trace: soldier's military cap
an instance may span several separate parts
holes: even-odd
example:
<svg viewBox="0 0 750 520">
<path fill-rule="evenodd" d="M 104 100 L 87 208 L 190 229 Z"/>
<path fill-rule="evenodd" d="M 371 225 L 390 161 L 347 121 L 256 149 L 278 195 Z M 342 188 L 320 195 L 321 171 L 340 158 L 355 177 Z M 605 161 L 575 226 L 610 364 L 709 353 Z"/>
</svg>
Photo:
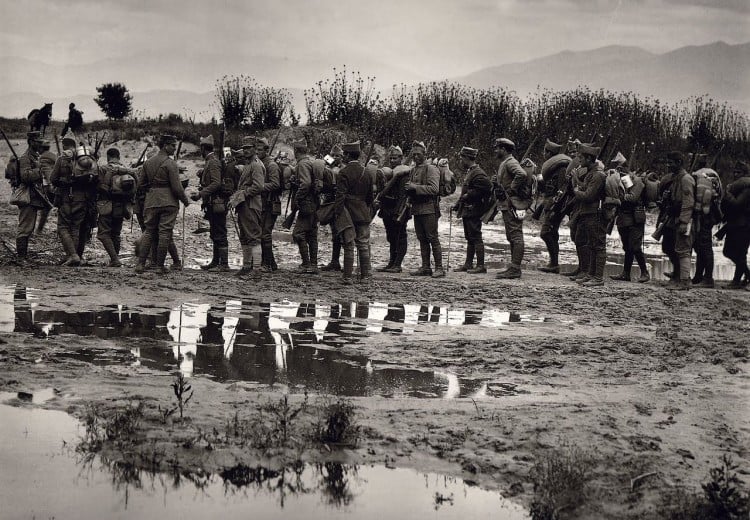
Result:
<svg viewBox="0 0 750 520">
<path fill-rule="evenodd" d="M 666 158 L 669 160 L 675 161 L 681 165 L 684 163 L 684 157 L 682 153 L 678 151 L 670 151 L 666 153 Z"/>
<path fill-rule="evenodd" d="M 306 140 L 298 140 L 294 142 L 293 143 L 293 149 L 296 151 L 303 152 L 307 152 L 307 144 Z"/>
<path fill-rule="evenodd" d="M 260 146 L 264 148 L 266 148 L 270 147 L 270 144 L 267 138 L 263 137 L 261 137 L 256 139 L 256 146 Z"/>
<path fill-rule="evenodd" d="M 582 154 L 588 155 L 595 158 L 599 155 L 601 149 L 589 144 L 585 144 L 581 143 L 578 148 L 578 152 Z"/>
<path fill-rule="evenodd" d="M 246 136 L 242 138 L 241 148 L 254 148 L 256 145 L 256 140 L 254 137 L 250 136 Z"/>
<path fill-rule="evenodd" d="M 162 134 L 160 137 L 159 141 L 160 145 L 172 144 L 176 144 L 178 140 L 176 136 L 169 134 Z"/>
<path fill-rule="evenodd" d="M 503 147 L 507 149 L 514 150 L 515 150 L 515 145 L 510 139 L 506 138 L 496 138 L 494 142 L 494 146 L 497 148 L 498 147 Z"/>
<path fill-rule="evenodd" d="M 396 145 L 392 145 L 389 149 L 389 155 L 396 155 L 401 156 L 403 155 L 403 151 L 400 147 Z"/>
<path fill-rule="evenodd" d="M 330 155 L 341 155 L 343 154 L 343 150 L 340 144 L 336 143 L 338 144 L 334 144 L 330 151 Z"/>
<path fill-rule="evenodd" d="M 547 139 L 545 144 L 544 146 L 544 150 L 554 154 L 558 154 L 561 153 L 563 146 L 560 144 L 555 143 L 548 139 Z"/>
<path fill-rule="evenodd" d="M 616 155 L 610 162 L 619 165 L 626 164 L 627 160 L 622 153 L 618 151 Z"/>
<path fill-rule="evenodd" d="M 31 142 L 32 141 L 36 141 L 40 142 L 42 141 L 42 137 L 41 132 L 37 131 L 29 131 L 31 132 L 27 132 L 27 141 Z"/>
<path fill-rule="evenodd" d="M 361 153 L 361 149 L 359 140 L 354 142 L 348 143 L 344 143 L 341 148 L 343 152 L 357 153 Z"/>
<path fill-rule="evenodd" d="M 76 143 L 75 139 L 68 137 L 66 137 L 62 139 L 61 143 L 63 147 L 75 147 Z"/>
<path fill-rule="evenodd" d="M 465 146 L 460 150 L 459 155 L 467 158 L 472 160 L 477 158 L 478 154 L 478 149 L 476 149 L 469 147 Z"/>
<path fill-rule="evenodd" d="M 424 151 L 426 151 L 426 147 L 424 143 L 424 142 L 415 140 L 412 144 L 412 149 L 419 148 L 420 148 Z"/>
<path fill-rule="evenodd" d="M 215 143 L 214 142 L 214 138 L 211 134 L 206 137 L 201 137 L 200 140 L 200 146 L 208 146 L 213 148 Z"/>
</svg>

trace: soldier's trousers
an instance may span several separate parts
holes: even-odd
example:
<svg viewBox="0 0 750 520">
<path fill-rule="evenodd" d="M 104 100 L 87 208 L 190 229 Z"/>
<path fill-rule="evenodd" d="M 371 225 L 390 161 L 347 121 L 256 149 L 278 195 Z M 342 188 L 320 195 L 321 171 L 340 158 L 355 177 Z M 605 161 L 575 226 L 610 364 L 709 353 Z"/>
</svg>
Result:
<svg viewBox="0 0 750 520">
<path fill-rule="evenodd" d="M 261 243 L 263 246 L 270 247 L 272 246 L 273 234 L 273 230 L 278 217 L 278 215 L 274 214 L 270 211 L 263 211 L 262 216 L 262 228 Z"/>
<path fill-rule="evenodd" d="M 581 229 L 576 233 L 585 235 L 581 238 L 585 241 L 589 256 L 588 270 L 589 276 L 597 280 L 602 280 L 606 261 L 606 247 L 607 221 L 601 211 L 593 214 L 588 214 L 580 216 L 578 225 Z"/>
<path fill-rule="evenodd" d="M 209 223 L 209 228 L 210 230 L 209 235 L 215 247 L 220 248 L 228 248 L 227 225 L 227 213 L 225 212 L 216 213 L 211 211 L 209 206 L 206 216 Z"/>
<path fill-rule="evenodd" d="M 39 208 L 29 205 L 19 207 L 18 224 L 16 239 L 28 239 L 33 233 Z"/>
<path fill-rule="evenodd" d="M 343 273 L 344 277 L 351 277 L 353 272 L 354 257 L 355 245 L 358 255 L 360 274 L 362 278 L 371 276 L 370 253 L 370 227 L 369 223 L 354 224 L 355 236 L 343 243 L 344 257 Z M 351 237 L 351 233 L 344 235 L 347 237 Z"/>
<path fill-rule="evenodd" d="M 407 231 L 407 222 L 401 223 L 394 218 L 382 218 L 386 233 L 386 238 L 389 244 L 389 265 L 393 267 L 400 267 L 403 260 L 406 254 L 408 246 Z"/>
<path fill-rule="evenodd" d="M 114 216 L 102 216 L 100 215 L 98 220 L 97 229 L 97 237 L 103 244 L 107 239 L 111 240 L 116 252 L 119 254 L 121 242 L 121 233 L 124 220 L 123 216 L 116 217 Z"/>
<path fill-rule="evenodd" d="M 436 268 L 442 268 L 442 250 L 438 232 L 438 216 L 435 214 L 425 214 L 423 215 L 414 215 L 414 227 L 418 241 L 419 239 L 422 264 L 423 268 L 430 268 L 430 255 L 431 249 Z"/>
<path fill-rule="evenodd" d="M 540 237 L 544 242 L 548 250 L 551 266 L 557 266 L 559 262 L 559 229 L 563 217 L 557 213 L 553 214 L 545 209 L 542 219 L 542 223 L 540 231 Z"/>
<path fill-rule="evenodd" d="M 706 215 L 701 213 L 693 218 L 693 248 L 696 253 L 696 261 L 695 278 L 696 282 L 705 279 L 713 279 L 714 262 L 713 243 L 712 233 L 714 224 L 712 215 Z"/>
<path fill-rule="evenodd" d="M 502 214 L 507 239 L 510 245 L 511 251 L 511 265 L 520 270 L 524 254 L 523 221 L 514 217 L 511 212 L 503 209 Z"/>
<path fill-rule="evenodd" d="M 244 246 L 248 246 L 253 247 L 261 244 L 262 233 L 261 220 L 261 214 L 259 209 L 251 209 L 247 203 L 243 203 L 236 210 L 240 243 Z"/>
<path fill-rule="evenodd" d="M 145 223 L 146 227 L 142 238 L 139 258 L 144 262 L 150 251 L 153 243 L 157 242 L 156 253 L 156 258 L 157 266 L 162 266 L 166 257 L 170 243 L 173 237 L 173 231 L 176 221 L 179 209 L 173 206 L 168 206 L 164 207 L 148 208 L 144 211 Z"/>
<path fill-rule="evenodd" d="M 319 225 L 316 213 L 312 213 L 307 215 L 298 215 L 294 227 L 292 234 L 293 241 L 298 245 L 302 264 L 306 266 L 308 265 L 317 266 L 318 246 L 318 229 Z"/>
<path fill-rule="evenodd" d="M 683 235 L 679 234 L 677 228 L 665 226 L 662 238 L 662 251 L 669 259 L 673 265 L 673 273 L 678 280 L 687 280 L 690 276 L 690 261 L 692 250 L 692 239 L 690 235 Z"/>
<path fill-rule="evenodd" d="M 624 272 L 629 274 L 632 268 L 634 258 L 637 262 L 642 274 L 647 271 L 647 267 L 644 254 L 642 249 L 642 245 L 645 228 L 645 224 L 636 224 L 629 226 L 618 226 L 618 230 L 621 240 L 624 252 Z"/>
<path fill-rule="evenodd" d="M 467 248 L 465 264 L 467 266 L 472 265 L 475 254 L 478 266 L 484 266 L 484 245 L 482 233 L 482 222 L 481 217 L 470 216 L 472 217 L 462 217 L 464 234 L 467 244 Z"/>
<path fill-rule="evenodd" d="M 724 256 L 736 264 L 733 281 L 740 282 L 744 274 L 750 280 L 750 269 L 748 269 L 747 259 L 748 251 L 750 247 L 750 226 L 742 226 L 744 227 L 727 228 L 727 232 L 723 249 Z"/>
<path fill-rule="evenodd" d="M 85 201 L 64 201 L 58 209 L 58 217 L 57 232 L 64 246 L 69 239 L 71 241 L 76 252 L 80 257 L 88 237 L 88 233 L 89 203 Z"/>
</svg>

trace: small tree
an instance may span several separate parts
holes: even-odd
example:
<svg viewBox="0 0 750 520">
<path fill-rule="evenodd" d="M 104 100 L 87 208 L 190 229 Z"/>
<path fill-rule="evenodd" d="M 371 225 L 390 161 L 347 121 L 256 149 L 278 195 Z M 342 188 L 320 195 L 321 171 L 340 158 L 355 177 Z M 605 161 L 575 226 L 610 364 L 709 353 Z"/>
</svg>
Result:
<svg viewBox="0 0 750 520">
<path fill-rule="evenodd" d="M 97 87 L 98 97 L 93 99 L 108 118 L 108 119 L 121 120 L 128 116 L 132 110 L 132 97 L 125 85 L 120 83 L 107 83 Z"/>
</svg>

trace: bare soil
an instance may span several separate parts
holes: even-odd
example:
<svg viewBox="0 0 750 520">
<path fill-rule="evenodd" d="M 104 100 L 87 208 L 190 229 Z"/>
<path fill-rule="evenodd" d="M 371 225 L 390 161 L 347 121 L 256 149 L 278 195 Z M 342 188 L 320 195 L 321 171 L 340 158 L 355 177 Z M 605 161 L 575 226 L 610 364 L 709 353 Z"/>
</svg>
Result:
<svg viewBox="0 0 750 520">
<path fill-rule="evenodd" d="M 233 417 L 257 418 L 257 406 L 278 401 L 291 390 L 285 386 L 219 381 L 197 375 L 189 379 L 195 393 L 186 410 L 187 420 L 161 419 L 159 410 L 173 405 L 172 374 L 125 365 L 89 363 L 63 355 L 83 348 L 103 352 L 128 352 L 139 340 L 70 336 L 43 337 L 11 331 L 0 333 L 0 391 L 24 391 L 52 387 L 60 392 L 44 405 L 82 417 L 92 403 L 106 411 L 142 400 L 148 409 L 137 441 L 108 447 L 116 457 L 140 453 L 144 465 L 158 453 L 157 466 L 214 472 L 241 463 L 277 463 L 290 458 L 375 463 L 457 475 L 529 506 L 535 495 L 530 470 L 538 454 L 566 444 L 582 447 L 596 458 L 585 501 L 571 516 L 579 518 L 639 518 L 653 516 L 664 492 L 682 485 L 694 491 L 726 452 L 733 456 L 747 485 L 750 466 L 750 357 L 750 292 L 719 289 L 671 293 L 658 282 L 646 284 L 609 282 L 603 288 L 585 289 L 561 276 L 538 273 L 532 268 L 546 260 L 538 251 L 538 229 L 530 224 L 528 265 L 521 280 L 506 281 L 454 272 L 441 280 L 378 273 L 369 285 L 341 286 L 337 274 L 299 275 L 292 270 L 298 262 L 289 233 L 279 229 L 275 244 L 281 271 L 246 280 L 191 268 L 210 251 L 208 236 L 190 233 L 204 223 L 197 205 L 189 206 L 185 218 L 187 269 L 161 277 L 149 272 L 137 277 L 131 267 L 107 269 L 102 246 L 95 239 L 86 254 L 91 266 L 77 269 L 56 267 L 62 253 L 54 232 L 56 219 L 53 211 L 46 232 L 31 241 L 33 266 L 18 266 L 4 247 L 0 254 L 1 284 L 39 289 L 41 309 L 89 310 L 115 303 L 131 308 L 173 308 L 186 301 L 221 304 L 231 299 L 259 301 L 424 303 L 467 309 L 503 309 L 550 318 L 555 325 L 542 327 L 525 321 L 502 329 L 479 327 L 439 327 L 409 335 L 376 334 L 339 347 L 347 352 L 407 368 L 439 370 L 463 377 L 484 379 L 516 390 L 508 395 L 491 398 L 428 399 L 372 396 L 351 398 L 360 430 L 358 443 L 332 447 L 298 438 L 297 449 L 253 449 L 222 440 Z M 1 182 L 0 211 L 3 241 L 13 248 L 17 209 L 7 204 L 10 188 Z M 372 244 L 374 266 L 387 258 L 383 227 L 375 223 Z M 452 225 L 452 265 L 458 265 L 465 249 L 459 222 Z M 312 424 L 319 417 L 324 398 L 311 396 L 311 406 L 298 421 Z M 132 235 L 127 224 L 123 236 L 123 251 L 132 251 L 132 241 L 141 235 L 136 224 Z M 417 267 L 416 241 L 411 230 L 407 268 Z M 200 161 L 195 157 L 183 160 L 194 186 Z M 127 161 L 136 157 L 140 144 L 120 143 Z M 505 241 L 496 222 L 487 227 L 488 241 Z M 327 261 L 330 249 L 328 235 L 321 232 L 321 262 Z M 501 246 L 490 253 L 491 266 L 503 262 Z M 240 255 L 234 230 L 229 230 L 233 257 Z M 298 388 L 289 397 L 294 406 L 305 397 Z M 631 479 L 652 472 L 656 475 L 631 486 Z M 441 225 L 443 245 L 448 246 L 448 225 Z M 181 246 L 183 220 L 179 220 L 176 241 Z M 443 202 L 445 216 L 453 197 Z"/>
</svg>

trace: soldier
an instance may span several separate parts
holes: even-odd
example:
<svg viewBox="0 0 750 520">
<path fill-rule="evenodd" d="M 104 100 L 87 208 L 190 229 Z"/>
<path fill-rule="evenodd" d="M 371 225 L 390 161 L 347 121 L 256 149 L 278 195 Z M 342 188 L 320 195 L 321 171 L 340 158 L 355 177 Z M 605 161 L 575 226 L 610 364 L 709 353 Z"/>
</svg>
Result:
<svg viewBox="0 0 750 520">
<path fill-rule="evenodd" d="M 281 194 L 283 190 L 281 167 L 273 160 L 270 154 L 270 146 L 266 138 L 262 138 L 257 141 L 257 155 L 265 167 L 265 177 L 262 192 L 262 233 L 261 240 L 262 260 L 261 267 L 268 271 L 276 271 L 278 267 L 274 258 L 272 233 L 277 219 L 281 212 Z"/>
<path fill-rule="evenodd" d="M 57 229 L 66 257 L 63 266 L 77 266 L 81 265 L 85 245 L 90 237 L 93 215 L 96 211 L 96 189 L 98 184 L 99 170 L 92 150 L 83 145 L 78 147 L 71 153 L 71 148 L 65 148 L 69 152 L 62 155 L 56 163 L 51 175 L 51 181 L 56 190 L 56 197 L 55 204 L 58 208 L 58 222 Z M 63 146 L 71 146 L 71 141 L 65 141 Z"/>
<path fill-rule="evenodd" d="M 603 164 L 597 158 L 601 149 L 587 144 L 580 144 L 578 148 L 577 156 L 579 165 L 573 172 L 573 187 L 574 201 L 570 218 L 575 234 L 573 238 L 579 258 L 580 275 L 570 278 L 587 287 L 603 286 L 603 273 L 606 260 L 606 219 L 601 210 L 601 204 L 605 196 L 605 177 Z"/>
<path fill-rule="evenodd" d="M 692 284 L 699 288 L 713 288 L 715 284 L 713 277 L 714 263 L 713 240 L 713 228 L 721 219 L 720 203 L 721 193 L 721 182 L 716 172 L 707 167 L 707 158 L 705 154 L 700 154 L 696 159 L 695 164 L 696 170 L 691 172 L 695 182 L 696 190 L 696 203 L 693 218 L 693 248 L 696 254 L 695 274 L 692 280 Z M 708 210 L 704 213 L 702 204 L 704 192 L 708 192 L 714 196 L 709 195 L 707 204 Z M 713 178 L 718 189 L 714 189 Z"/>
<path fill-rule="evenodd" d="M 261 243 L 262 237 L 262 225 L 261 221 L 262 203 L 262 195 L 266 173 L 263 163 L 256 155 L 256 140 L 251 137 L 244 137 L 242 143 L 243 154 L 245 158 L 245 163 L 238 183 L 237 190 L 230 199 L 230 204 L 236 211 L 239 235 L 243 256 L 243 264 L 237 276 L 242 276 L 252 273 L 256 268 L 260 269 L 263 260 Z"/>
<path fill-rule="evenodd" d="M 69 103 L 69 111 L 68 118 L 61 132 L 61 136 L 65 136 L 68 130 L 70 130 L 78 140 L 82 135 L 84 129 L 82 116 L 83 112 L 76 109 L 75 107 L 75 103 Z"/>
<path fill-rule="evenodd" d="M 555 143 L 547 139 L 544 148 L 544 162 L 541 167 L 543 198 L 543 209 L 540 237 L 544 242 L 549 252 L 549 261 L 547 265 L 538 267 L 539 271 L 550 273 L 559 273 L 559 228 L 564 216 L 561 212 L 552 212 L 553 200 L 561 190 L 565 190 L 567 181 L 566 170 L 572 159 L 563 153 L 563 146 Z"/>
<path fill-rule="evenodd" d="M 332 164 L 325 166 L 322 182 L 321 195 L 321 204 L 334 203 L 336 195 L 337 177 L 343 163 L 343 150 L 339 144 L 335 144 L 329 152 L 333 159 Z M 330 263 L 320 268 L 323 271 L 341 271 L 340 257 L 342 245 L 342 237 L 336 229 L 335 220 L 330 223 L 332 242 L 332 254 Z"/>
<path fill-rule="evenodd" d="M 212 243 L 212 260 L 207 264 L 200 267 L 205 270 L 216 270 L 225 272 L 229 270 L 228 259 L 229 248 L 227 234 L 227 202 L 223 194 L 222 171 L 222 166 L 221 162 L 214 152 L 214 136 L 210 135 L 200 139 L 200 148 L 201 154 L 205 161 L 200 180 L 200 191 L 191 195 L 191 200 L 195 201 L 202 200 L 202 209 L 206 218 L 209 222 L 210 236 Z"/>
<path fill-rule="evenodd" d="M 12 182 L 13 187 L 17 189 L 25 187 L 28 191 L 30 200 L 28 204 L 19 205 L 18 228 L 16 238 L 16 254 L 21 261 L 27 259 L 29 239 L 33 233 L 38 211 L 49 206 L 42 197 L 43 177 L 39 162 L 43 144 L 40 131 L 27 132 L 27 141 L 28 147 L 25 153 L 19 157 L 18 162 L 8 166 L 16 168 L 15 178 Z"/>
<path fill-rule="evenodd" d="M 340 215 L 345 209 L 351 219 L 353 227 L 339 230 L 344 249 L 343 283 L 347 284 L 353 283 L 352 276 L 353 272 L 355 243 L 358 255 L 361 282 L 366 282 L 371 277 L 370 252 L 370 226 L 371 216 L 370 207 L 374 201 L 372 176 L 368 175 L 359 160 L 361 154 L 360 143 L 345 143 L 342 147 L 344 167 L 339 171 L 335 195 L 335 214 Z"/>
<path fill-rule="evenodd" d="M 41 172 L 43 176 L 43 193 L 48 200 L 54 200 L 54 189 L 51 183 L 51 173 L 57 160 L 57 154 L 51 151 L 51 144 L 49 140 L 43 140 L 42 149 L 39 162 Z M 51 207 L 45 205 L 45 208 L 40 209 L 37 214 L 36 229 L 36 234 L 41 234 L 46 224 Z"/>
<path fill-rule="evenodd" d="M 294 241 L 298 246 L 302 263 L 298 269 L 307 274 L 318 274 L 317 264 L 318 248 L 318 221 L 316 212 L 319 206 L 319 192 L 322 185 L 323 165 L 315 161 L 307 154 L 307 144 L 303 141 L 299 141 L 294 144 L 295 157 L 297 161 L 295 175 L 297 186 L 294 198 L 295 206 L 298 212 L 292 235 Z"/>
<path fill-rule="evenodd" d="M 136 176 L 135 171 L 123 166 L 120 161 L 120 151 L 116 148 L 109 148 L 106 153 L 107 164 L 100 168 L 100 173 L 98 185 L 98 226 L 97 237 L 102 244 L 109 256 L 110 260 L 107 267 L 121 267 L 119 256 L 121 241 L 121 232 L 124 219 L 132 219 L 132 204 L 136 189 Z"/>
<path fill-rule="evenodd" d="M 727 289 L 739 289 L 743 287 L 743 276 L 745 286 L 750 280 L 750 270 L 747 263 L 747 256 L 750 243 L 750 169 L 747 163 L 739 161 L 734 166 L 733 175 L 734 179 L 732 183 L 728 185 L 722 203 L 722 207 L 726 224 L 724 228 L 726 235 L 723 251 L 723 255 L 735 263 L 735 270 L 733 278 Z"/>
<path fill-rule="evenodd" d="M 622 273 L 609 277 L 614 280 L 631 281 L 631 271 L 634 258 L 637 262 L 640 270 L 639 283 L 649 282 L 650 277 L 642 247 L 645 229 L 646 215 L 644 200 L 645 184 L 641 178 L 633 174 L 628 173 L 625 168 L 626 158 L 619 152 L 612 162 L 616 165 L 621 177 L 625 191 L 620 194 L 620 204 L 615 221 L 621 240 L 624 252 L 624 264 Z"/>
<path fill-rule="evenodd" d="M 378 186 L 377 204 L 379 208 L 379 216 L 382 218 L 386 233 L 386 238 L 389 244 L 389 260 L 387 265 L 376 270 L 384 272 L 398 273 L 402 271 L 401 264 L 406 254 L 408 245 L 407 238 L 407 220 L 400 221 L 398 218 L 400 210 L 406 202 L 406 195 L 404 188 L 409 179 L 411 168 L 403 164 L 403 150 L 397 146 L 392 146 L 389 150 L 389 166 L 379 169 L 376 179 Z"/>
<path fill-rule="evenodd" d="M 415 164 L 408 181 L 403 188 L 411 203 L 411 212 L 414 218 L 414 228 L 420 244 L 421 262 L 420 268 L 409 273 L 413 276 L 431 276 L 435 278 L 445 277 L 445 272 L 442 266 L 442 249 L 438 234 L 439 204 L 439 188 L 440 176 L 439 169 L 426 159 L 426 148 L 423 142 L 416 141 L 412 144 L 411 155 Z M 430 265 L 430 254 L 434 257 L 435 265 L 434 273 Z"/>
<path fill-rule="evenodd" d="M 161 275 L 167 272 L 164 265 L 179 210 L 179 201 L 186 207 L 191 203 L 186 195 L 179 176 L 179 169 L 176 163 L 171 157 L 175 153 L 177 138 L 172 135 L 165 134 L 160 137 L 159 144 L 159 153 L 147 160 L 143 166 L 143 181 L 145 185 L 146 195 L 144 206 L 144 215 L 146 228 L 142 238 L 138 259 L 135 269 L 136 273 L 142 273 L 145 268 L 145 262 L 153 242 L 157 242 L 156 257 L 156 267 Z"/>
<path fill-rule="evenodd" d="M 499 279 L 513 279 L 521 277 L 521 265 L 524 254 L 523 221 L 517 216 L 512 198 L 522 197 L 527 183 L 527 175 L 513 155 L 515 144 L 507 138 L 497 138 L 494 143 L 494 150 L 497 158 L 501 161 L 497 173 L 492 180 L 499 208 L 502 213 L 506 236 L 511 248 L 511 266 L 495 275 Z"/>
<path fill-rule="evenodd" d="M 694 195 L 695 183 L 692 176 L 684 169 L 684 158 L 680 152 L 673 151 L 667 153 L 666 157 L 668 173 L 660 180 L 659 191 L 661 198 L 661 210 L 659 220 L 663 235 L 662 250 L 668 257 L 673 265 L 673 272 L 669 276 L 670 282 L 667 288 L 673 290 L 690 290 L 691 280 L 690 276 L 692 243 L 690 230 L 694 205 Z"/>
<path fill-rule="evenodd" d="M 482 217 L 492 193 L 492 184 L 489 178 L 482 168 L 476 162 L 478 154 L 477 149 L 464 146 L 459 153 L 461 166 L 465 173 L 461 194 L 458 203 L 452 208 L 457 212 L 457 216 L 462 219 L 465 238 L 467 242 L 466 259 L 464 264 L 453 270 L 475 274 L 482 274 L 487 272 L 484 262 L 484 245 L 482 235 Z M 477 259 L 476 267 L 472 266 L 475 254 Z"/>
</svg>

